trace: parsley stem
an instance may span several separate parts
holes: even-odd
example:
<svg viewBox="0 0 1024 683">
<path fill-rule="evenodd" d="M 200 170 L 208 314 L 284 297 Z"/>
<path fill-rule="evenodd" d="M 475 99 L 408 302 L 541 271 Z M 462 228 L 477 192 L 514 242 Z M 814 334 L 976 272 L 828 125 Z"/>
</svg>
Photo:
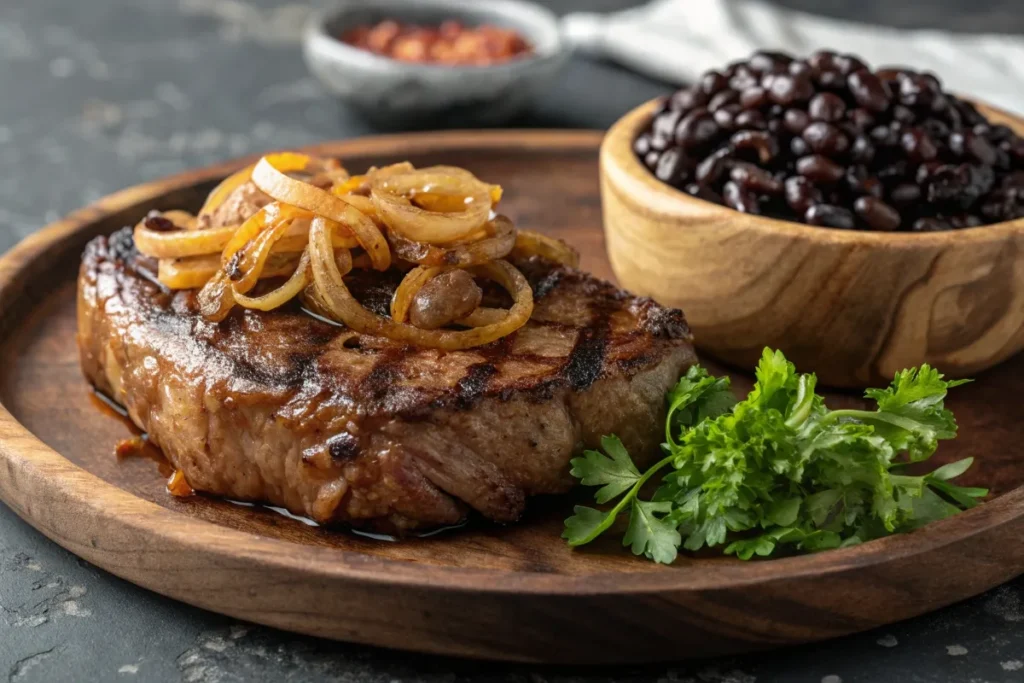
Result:
<svg viewBox="0 0 1024 683">
<path fill-rule="evenodd" d="M 584 538 L 570 541 L 569 545 L 574 546 L 584 545 L 592 541 L 605 531 L 610 528 L 621 511 L 635 499 L 643 485 L 656 473 L 675 459 L 677 455 L 670 455 L 650 467 L 625 494 L 620 500 L 606 515 L 603 522 Z"/>
</svg>

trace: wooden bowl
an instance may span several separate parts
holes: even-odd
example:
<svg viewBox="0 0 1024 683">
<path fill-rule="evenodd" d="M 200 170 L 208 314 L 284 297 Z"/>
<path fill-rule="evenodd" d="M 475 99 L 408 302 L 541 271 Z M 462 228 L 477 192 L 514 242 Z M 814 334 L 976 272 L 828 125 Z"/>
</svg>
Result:
<svg viewBox="0 0 1024 683">
<path fill-rule="evenodd" d="M 951 376 L 973 376 L 1024 349 L 1024 220 L 942 233 L 886 233 L 829 229 L 748 215 L 690 196 L 659 181 L 634 157 L 632 143 L 651 118 L 657 102 L 651 101 L 630 112 L 611 128 L 601 147 L 600 168 L 606 242 L 612 268 L 623 287 L 684 310 L 702 351 L 741 368 L 752 368 L 765 346 L 782 349 L 799 369 L 816 372 L 823 383 L 839 387 L 859 387 L 888 382 L 896 371 L 928 362 Z M 1024 120 L 979 104 L 986 116 L 1024 134 Z"/>
</svg>

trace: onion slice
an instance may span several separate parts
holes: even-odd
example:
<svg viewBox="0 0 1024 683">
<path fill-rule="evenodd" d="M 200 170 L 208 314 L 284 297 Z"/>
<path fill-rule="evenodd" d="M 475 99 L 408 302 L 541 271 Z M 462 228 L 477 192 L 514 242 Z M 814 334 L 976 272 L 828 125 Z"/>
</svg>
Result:
<svg viewBox="0 0 1024 683">
<path fill-rule="evenodd" d="M 395 255 L 406 261 L 423 265 L 465 267 L 503 258 L 511 252 L 516 240 L 516 231 L 511 221 L 503 215 L 499 215 L 486 224 L 483 238 L 472 241 L 466 241 L 455 246 L 442 246 L 413 241 L 396 232 L 390 232 L 388 238 Z"/>
<path fill-rule="evenodd" d="M 158 263 L 158 280 L 172 290 L 191 289 L 201 288 L 223 267 L 218 253 L 177 259 L 160 259 Z M 261 279 L 265 278 L 287 276 L 293 273 L 299 260 L 298 253 L 279 253 L 273 250 L 260 275 Z"/>
<path fill-rule="evenodd" d="M 233 297 L 238 304 L 247 308 L 268 311 L 280 307 L 301 293 L 306 287 L 310 280 L 310 259 L 308 250 L 302 253 L 297 267 L 287 281 L 278 288 L 266 294 L 256 297 L 250 297 L 235 290 L 233 292 Z"/>
<path fill-rule="evenodd" d="M 332 317 L 360 333 L 387 337 L 395 341 L 450 351 L 463 349 L 489 343 L 511 333 L 526 324 L 533 310 L 532 291 L 525 277 L 508 262 L 501 260 L 475 267 L 478 273 L 496 281 L 511 294 L 515 302 L 503 320 L 494 324 L 463 331 L 426 330 L 378 316 L 365 308 L 351 295 L 334 260 L 327 223 L 319 217 L 312 222 L 310 238 L 310 257 L 316 294 L 312 299 Z"/>
<path fill-rule="evenodd" d="M 376 270 L 384 271 L 390 266 L 391 258 L 387 242 L 381 232 L 373 222 L 350 204 L 326 191 L 290 177 L 276 167 L 271 157 L 263 157 L 252 172 L 252 179 L 259 189 L 279 202 L 306 210 L 320 217 L 332 220 L 350 229 L 369 256 Z M 303 155 L 291 155 L 298 158 Z"/>
<path fill-rule="evenodd" d="M 434 244 L 451 242 L 466 237 L 488 220 L 493 203 L 490 186 L 480 181 L 466 171 L 450 167 L 432 167 L 377 177 L 371 181 L 371 196 L 378 214 L 391 230 L 411 240 Z M 412 200 L 424 193 L 429 196 L 441 196 L 448 199 L 442 202 L 435 197 L 431 204 L 448 209 L 460 205 L 460 211 L 439 211 L 415 205 Z"/>
<path fill-rule="evenodd" d="M 513 256 L 517 258 L 527 258 L 535 255 L 571 268 L 579 268 L 579 253 L 563 241 L 533 231 L 519 230 L 516 236 L 515 245 L 512 251 Z"/>
</svg>

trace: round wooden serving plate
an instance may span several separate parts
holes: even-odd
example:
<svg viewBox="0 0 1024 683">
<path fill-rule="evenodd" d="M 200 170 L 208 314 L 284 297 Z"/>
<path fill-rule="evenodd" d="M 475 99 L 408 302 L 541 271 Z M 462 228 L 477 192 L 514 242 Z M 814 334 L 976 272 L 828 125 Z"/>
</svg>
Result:
<svg viewBox="0 0 1024 683">
<path fill-rule="evenodd" d="M 154 462 L 143 458 L 117 460 L 112 448 L 131 431 L 121 419 L 100 409 L 80 373 L 75 340 L 75 277 L 80 253 L 87 239 L 135 222 L 150 209 L 196 208 L 214 183 L 240 162 L 193 172 L 117 193 L 29 238 L 0 261 L 0 498 L 52 540 L 100 567 L 159 593 L 234 617 L 319 636 L 412 650 L 494 659 L 576 663 L 664 660 L 766 648 L 839 636 L 907 618 L 977 594 L 1024 572 L 1024 462 L 1018 445 L 1024 418 L 1024 357 L 1015 358 L 954 393 L 949 402 L 961 422 L 961 438 L 942 447 L 936 459 L 978 458 L 966 482 L 993 488 L 994 499 L 973 510 L 911 534 L 812 556 L 743 563 L 732 559 L 683 557 L 671 568 L 636 559 L 613 538 L 573 552 L 558 536 L 573 503 L 572 496 L 533 500 L 523 522 L 504 528 L 480 522 L 425 538 L 394 542 L 312 527 L 268 510 L 199 497 L 172 499 Z M 327 143 L 311 151 L 341 157 L 352 170 L 407 158 L 417 165 L 461 165 L 506 188 L 505 210 L 519 225 L 567 238 L 583 252 L 583 267 L 610 278 L 602 237 L 597 170 L 598 132 L 484 132 L 397 136 Z M 830 405 L 858 405 L 856 395 L 833 395 Z M 738 388 L 747 390 L 750 381 L 737 377 Z"/>
</svg>

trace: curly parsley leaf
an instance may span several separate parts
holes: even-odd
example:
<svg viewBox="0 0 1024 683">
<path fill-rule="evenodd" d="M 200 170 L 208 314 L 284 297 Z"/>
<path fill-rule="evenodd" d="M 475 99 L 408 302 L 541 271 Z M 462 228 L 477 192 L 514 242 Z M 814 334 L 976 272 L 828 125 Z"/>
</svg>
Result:
<svg viewBox="0 0 1024 683">
<path fill-rule="evenodd" d="M 623 539 L 623 545 L 630 545 L 635 555 L 643 555 L 660 563 L 670 564 L 675 560 L 681 540 L 680 534 L 670 520 L 666 520 L 663 516 L 671 511 L 672 505 L 668 502 L 648 502 L 635 500 L 632 506 L 629 524 Z"/>
<path fill-rule="evenodd" d="M 598 451 L 585 451 L 584 457 L 571 460 L 571 474 L 580 479 L 585 486 L 602 486 L 595 495 L 596 500 L 600 505 L 620 495 L 631 487 L 642 477 L 619 438 L 615 436 L 606 436 L 601 439 L 602 448 L 607 456 Z"/>
<path fill-rule="evenodd" d="M 876 402 L 877 410 L 829 410 L 816 390 L 816 376 L 799 373 L 781 352 L 766 349 L 755 371 L 757 381 L 746 399 L 736 402 L 727 378 L 713 378 L 701 367 L 692 367 L 667 395 L 666 442 L 661 446 L 668 456 L 641 475 L 618 438 L 602 439 L 603 453 L 589 452 L 573 461 L 572 473 L 588 485 L 601 486 L 596 496 L 599 505 L 620 498 L 609 512 L 579 506 L 566 524 L 565 535 L 572 546 L 587 543 L 609 529 L 620 512 L 630 507 L 630 518 L 623 542 L 635 552 L 662 563 L 672 563 L 680 546 L 693 552 L 710 546 L 743 559 L 795 551 L 817 551 L 853 545 L 893 533 L 907 531 L 974 506 L 989 493 L 984 489 L 959 486 L 951 481 L 969 470 L 971 459 L 950 463 L 920 477 L 902 474 L 903 465 L 929 459 L 941 440 L 956 437 L 956 421 L 944 404 L 948 390 L 965 382 L 948 380 L 928 365 L 898 373 L 888 388 L 867 391 L 866 396 Z M 639 497 L 643 484 L 668 465 L 672 465 L 649 502 Z"/>
</svg>

